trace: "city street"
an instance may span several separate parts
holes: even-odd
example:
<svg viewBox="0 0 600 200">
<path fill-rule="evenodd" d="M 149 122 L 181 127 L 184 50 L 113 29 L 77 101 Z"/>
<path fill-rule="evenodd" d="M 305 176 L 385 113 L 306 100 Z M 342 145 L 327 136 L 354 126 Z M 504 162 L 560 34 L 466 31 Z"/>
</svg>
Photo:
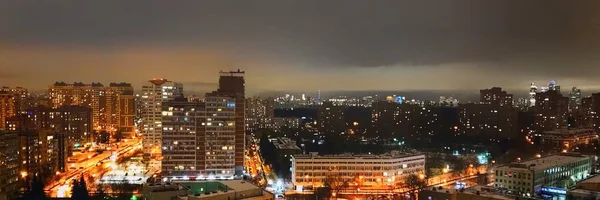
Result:
<svg viewBox="0 0 600 200">
<path fill-rule="evenodd" d="M 85 152 L 85 154 L 90 154 L 90 158 L 82 162 L 69 164 L 69 170 L 66 172 L 57 174 L 45 188 L 49 197 L 69 197 L 73 179 L 79 178 L 82 175 L 97 177 L 110 170 L 107 165 L 125 157 L 132 156 L 135 151 L 141 149 L 141 142 L 138 140 L 129 139 L 131 140 L 121 142 L 119 149 L 105 151 L 92 157 L 93 152 Z M 88 183 L 88 187 L 93 188 L 94 184 L 92 183 Z"/>
</svg>

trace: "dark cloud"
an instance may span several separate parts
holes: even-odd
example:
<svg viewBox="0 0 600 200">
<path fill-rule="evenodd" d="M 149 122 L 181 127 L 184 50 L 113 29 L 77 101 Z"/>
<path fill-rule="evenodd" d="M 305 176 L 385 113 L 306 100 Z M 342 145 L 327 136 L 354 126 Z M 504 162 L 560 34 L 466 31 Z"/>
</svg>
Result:
<svg viewBox="0 0 600 200">
<path fill-rule="evenodd" d="M 227 57 L 243 60 L 249 58 L 282 64 L 268 67 L 292 68 L 296 66 L 306 66 L 310 69 L 335 68 L 354 69 L 364 67 L 398 67 L 413 70 L 427 66 L 440 67 L 459 64 L 474 66 L 478 74 L 490 74 L 505 73 L 510 75 L 525 74 L 529 77 L 544 79 L 555 77 L 586 79 L 600 75 L 598 54 L 600 49 L 600 1 L 594 0 L 565 1 L 561 0 L 510 0 L 502 1 L 456 0 L 405 1 L 395 0 L 368 1 L 360 0 L 300 1 L 285 0 L 259 1 L 163 1 L 156 0 L 109 1 L 81 1 L 73 0 L 51 1 L 18 1 L 0 0 L 0 51 L 2 44 L 101 49 L 101 53 L 128 47 L 171 49 L 186 48 L 216 49 Z"/>
</svg>

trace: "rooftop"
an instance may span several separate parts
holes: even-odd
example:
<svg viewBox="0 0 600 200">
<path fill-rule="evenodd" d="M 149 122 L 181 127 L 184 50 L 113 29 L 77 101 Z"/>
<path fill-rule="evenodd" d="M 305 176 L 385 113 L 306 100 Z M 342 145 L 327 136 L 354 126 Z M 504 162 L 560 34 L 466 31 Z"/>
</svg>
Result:
<svg viewBox="0 0 600 200">
<path fill-rule="evenodd" d="M 529 169 L 537 171 L 547 169 L 559 165 L 564 165 L 570 163 L 572 163 L 589 159 L 589 157 L 578 154 L 556 154 L 558 155 L 553 155 L 545 157 L 529 160 L 522 162 L 500 167 L 497 169 L 514 168 L 518 169 L 520 168 L 525 170 Z"/>
<path fill-rule="evenodd" d="M 383 154 L 374 155 L 364 154 L 352 154 L 350 153 L 334 155 L 322 155 L 322 156 L 315 153 L 299 155 L 292 156 L 296 159 L 382 159 L 399 158 L 417 156 L 426 156 L 423 154 L 415 151 L 407 152 L 395 151 L 391 151 Z"/>
<path fill-rule="evenodd" d="M 280 137 L 275 140 L 272 140 L 273 145 L 277 148 L 276 149 L 296 150 L 301 150 L 296 144 L 296 142 L 286 137 Z"/>
</svg>

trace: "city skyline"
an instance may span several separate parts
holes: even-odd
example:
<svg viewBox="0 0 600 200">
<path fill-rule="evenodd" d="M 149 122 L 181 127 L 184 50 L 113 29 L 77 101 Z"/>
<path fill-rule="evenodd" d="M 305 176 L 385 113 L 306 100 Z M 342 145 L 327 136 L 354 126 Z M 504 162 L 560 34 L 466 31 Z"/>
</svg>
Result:
<svg viewBox="0 0 600 200">
<path fill-rule="evenodd" d="M 182 82 L 191 92 L 204 93 L 218 84 L 212 71 L 241 69 L 248 72 L 246 76 L 248 94 L 256 94 L 266 91 L 299 91 L 378 90 L 389 91 L 418 90 L 475 90 L 497 86 L 516 94 L 518 88 L 526 89 L 531 81 L 541 85 L 554 79 L 565 87 L 576 86 L 584 91 L 600 90 L 600 83 L 592 78 L 600 74 L 596 69 L 600 62 L 595 58 L 600 40 L 597 24 L 600 18 L 593 10 L 599 2 L 592 1 L 563 2 L 559 1 L 513 1 L 491 2 L 472 1 L 440 2 L 435 6 L 426 2 L 391 2 L 383 4 L 369 4 L 369 10 L 363 9 L 365 3 L 355 1 L 310 3 L 312 2 L 189 2 L 173 4 L 162 2 L 122 2 L 116 1 L 86 2 L 64 1 L 39 4 L 35 3 L 1 1 L 0 11 L 3 15 L 0 25 L 5 28 L 0 34 L 0 81 L 12 87 L 19 86 L 39 91 L 55 81 L 112 82 L 130 81 L 137 89 L 148 79 L 160 77 Z"/>
</svg>

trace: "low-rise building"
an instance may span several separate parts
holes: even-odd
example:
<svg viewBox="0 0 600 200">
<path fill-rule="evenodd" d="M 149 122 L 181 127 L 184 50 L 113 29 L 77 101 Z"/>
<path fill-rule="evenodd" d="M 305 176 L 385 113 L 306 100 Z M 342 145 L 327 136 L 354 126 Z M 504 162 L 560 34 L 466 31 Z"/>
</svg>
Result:
<svg viewBox="0 0 600 200">
<path fill-rule="evenodd" d="M 552 131 L 547 131 L 542 134 L 535 134 L 541 139 L 542 143 L 549 144 L 553 144 L 559 146 L 563 146 L 567 148 L 574 145 L 581 144 L 587 144 L 593 141 L 598 139 L 597 133 L 591 128 L 584 128 L 580 129 L 563 129 Z"/>
<path fill-rule="evenodd" d="M 242 199 L 265 200 L 274 200 L 274 195 L 263 190 L 259 187 L 247 182 L 238 180 L 231 180 L 229 181 L 222 181 L 214 182 L 216 181 L 196 182 L 184 182 L 164 184 L 145 184 L 142 189 L 143 196 L 147 199 L 152 200 L 174 199 L 181 200 L 223 200 Z"/>
<path fill-rule="evenodd" d="M 512 164 L 504 166 L 498 167 L 495 172 L 495 180 L 494 187 L 499 188 L 506 189 L 517 194 L 526 194 L 533 195 L 537 193 L 546 192 L 559 188 L 568 188 L 574 185 L 578 181 L 588 177 L 592 169 L 592 159 L 588 156 L 576 154 L 559 154 Z"/>
<path fill-rule="evenodd" d="M 296 186 L 296 190 L 310 189 L 323 186 L 324 182 L 327 177 L 340 177 L 343 182 L 349 183 L 358 187 L 369 188 L 388 188 L 402 182 L 407 175 L 423 172 L 425 164 L 425 155 L 417 153 L 402 153 L 398 151 L 394 151 L 379 155 L 354 155 L 348 154 L 325 156 L 320 156 L 315 153 L 307 155 L 296 155 L 292 156 L 292 182 Z"/>
<path fill-rule="evenodd" d="M 600 176 L 597 175 L 582 181 L 577 184 L 574 189 L 567 191 L 567 199 L 578 200 L 596 200 L 600 199 Z"/>
</svg>

